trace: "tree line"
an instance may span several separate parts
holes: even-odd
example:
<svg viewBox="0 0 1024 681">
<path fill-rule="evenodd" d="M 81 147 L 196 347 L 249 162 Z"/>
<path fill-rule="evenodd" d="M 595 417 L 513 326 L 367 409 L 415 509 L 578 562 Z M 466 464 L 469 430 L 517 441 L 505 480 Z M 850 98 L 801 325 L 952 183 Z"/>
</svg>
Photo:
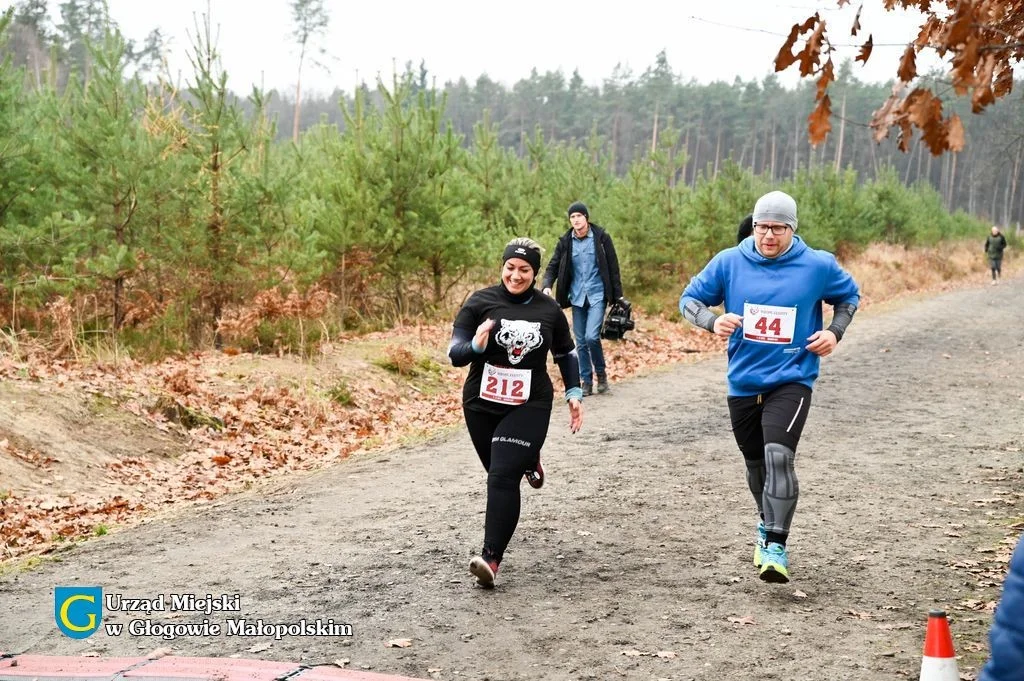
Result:
<svg viewBox="0 0 1024 681">
<path fill-rule="evenodd" d="M 576 198 L 588 202 L 593 220 L 613 230 L 629 295 L 653 302 L 677 291 L 711 254 L 732 242 L 736 225 L 765 190 L 785 188 L 800 202 L 801 234 L 817 247 L 849 253 L 878 240 L 914 245 L 985 233 L 985 224 L 961 211 L 949 212 L 950 196 L 927 180 L 933 157 L 916 156 L 918 173 L 851 133 L 834 147 L 804 148 L 796 124 L 800 91 L 753 96 L 747 86 L 718 86 L 721 108 L 709 108 L 693 84 L 677 84 L 661 54 L 658 65 L 638 80 L 596 92 L 575 79 L 560 90 L 576 104 L 518 86 L 510 94 L 487 82 L 461 93 L 459 86 L 432 87 L 423 68 L 336 99 L 337 120 L 321 111 L 293 143 L 285 100 L 254 88 L 244 99 L 232 93 L 218 63 L 209 24 L 198 31 L 190 51 L 193 72 L 183 86 L 146 78 L 134 49 L 109 23 L 99 38 L 86 40 L 88 70 L 60 70 L 56 61 L 37 75 L 11 51 L 12 13 L 0 23 L 7 56 L 0 67 L 0 266 L 0 327 L 15 333 L 50 334 L 69 344 L 89 338 L 112 339 L 153 355 L 230 342 L 252 349 L 298 345 L 340 332 L 449 311 L 473 285 L 496 278 L 501 246 L 513 236 L 534 236 L 549 250 L 567 226 L 565 209 Z M 689 121 L 678 112 L 702 100 L 704 117 Z M 963 187 L 952 160 L 948 187 Z M 520 101 L 534 103 L 531 117 L 516 109 Z"/>
<path fill-rule="evenodd" d="M 716 175 L 726 160 L 777 180 L 792 178 L 802 169 L 829 167 L 838 170 L 852 169 L 865 180 L 893 170 L 904 184 L 927 183 L 936 189 L 949 210 L 961 209 L 987 220 L 1011 227 L 1023 223 L 1024 214 L 1024 99 L 1012 96 L 990 107 L 983 116 L 972 115 L 970 100 L 954 99 L 946 106 L 965 123 L 966 149 L 935 158 L 919 134 L 912 135 L 905 153 L 892 138 L 876 144 L 869 124 L 877 107 L 892 93 L 892 83 L 868 83 L 856 79 L 856 68 L 849 60 L 838 67 L 831 91 L 834 118 L 831 133 L 821 145 L 810 144 L 806 122 L 815 105 L 816 86 L 810 82 L 786 89 L 775 75 L 763 79 L 703 84 L 678 76 L 661 51 L 652 66 L 639 74 L 619 69 L 599 87 L 587 86 L 577 71 L 567 78 L 562 72 L 533 72 L 510 89 L 482 75 L 472 84 L 463 79 L 437 88 L 447 96 L 448 114 L 457 133 L 468 136 L 486 110 L 497 127 L 499 143 L 524 156 L 528 139 L 539 129 L 547 141 L 582 144 L 593 133 L 604 139 L 616 173 L 622 174 L 636 158 L 656 146 L 660 131 L 669 125 L 681 133 L 677 147 L 688 157 L 679 179 L 691 186 L 699 175 Z M 307 100 L 302 108 L 303 127 L 325 120 L 342 124 L 337 108 L 348 96 L 339 90 L 324 98 Z M 419 89 L 431 88 L 429 73 L 423 66 L 406 65 L 406 72 Z M 291 123 L 293 111 L 284 103 L 273 108 Z M 936 87 L 943 86 L 942 75 L 934 73 L 922 79 Z"/>
</svg>

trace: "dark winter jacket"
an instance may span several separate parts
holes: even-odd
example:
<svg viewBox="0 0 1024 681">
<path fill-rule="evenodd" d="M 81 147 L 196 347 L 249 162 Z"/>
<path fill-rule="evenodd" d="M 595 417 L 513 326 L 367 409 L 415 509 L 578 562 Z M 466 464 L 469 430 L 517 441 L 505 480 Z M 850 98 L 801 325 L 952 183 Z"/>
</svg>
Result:
<svg viewBox="0 0 1024 681">
<path fill-rule="evenodd" d="M 995 235 L 989 235 L 986 240 L 985 245 L 985 251 L 989 258 L 994 259 L 998 259 L 1002 258 L 1004 249 L 1006 248 L 1007 243 L 1005 238 L 1002 233 Z"/>
<path fill-rule="evenodd" d="M 1003 588 L 1002 595 L 995 612 L 990 631 L 990 657 L 977 681 L 1018 681 L 1024 677 L 1024 539 L 1022 539 L 1014 552 Z"/>
<path fill-rule="evenodd" d="M 571 227 L 558 241 L 553 254 L 544 272 L 541 288 L 550 288 L 557 279 L 558 284 L 555 294 L 555 299 L 563 309 L 570 306 L 570 293 L 573 275 L 572 254 L 573 231 Z M 611 304 L 623 296 L 618 260 L 611 238 L 604 229 L 595 224 L 590 224 L 590 228 L 594 233 L 597 264 L 604 288 L 605 305 Z"/>
</svg>

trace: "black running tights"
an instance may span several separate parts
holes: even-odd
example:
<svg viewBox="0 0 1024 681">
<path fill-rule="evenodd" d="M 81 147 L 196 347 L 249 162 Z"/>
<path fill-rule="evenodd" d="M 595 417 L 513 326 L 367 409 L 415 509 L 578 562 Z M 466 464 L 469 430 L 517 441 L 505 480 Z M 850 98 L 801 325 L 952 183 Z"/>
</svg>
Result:
<svg viewBox="0 0 1024 681">
<path fill-rule="evenodd" d="M 524 473 L 535 466 L 547 434 L 551 412 L 550 408 L 523 406 L 514 408 L 502 415 L 464 409 L 466 424 L 475 449 L 487 473 L 487 499 L 484 540 L 484 556 L 500 561 L 519 521 L 521 503 L 520 486 Z"/>
</svg>

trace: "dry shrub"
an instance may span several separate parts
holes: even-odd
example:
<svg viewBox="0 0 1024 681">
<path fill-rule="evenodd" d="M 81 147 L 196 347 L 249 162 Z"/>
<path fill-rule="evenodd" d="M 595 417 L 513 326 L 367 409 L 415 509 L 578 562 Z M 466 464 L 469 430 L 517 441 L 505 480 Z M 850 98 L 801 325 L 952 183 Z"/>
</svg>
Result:
<svg viewBox="0 0 1024 681">
<path fill-rule="evenodd" d="M 378 364 L 383 368 L 403 376 L 409 376 L 415 374 L 418 363 L 416 356 L 406 347 L 395 345 L 386 345 L 383 351 L 383 358 Z"/>
<path fill-rule="evenodd" d="M 53 357 L 59 358 L 71 355 L 77 355 L 76 340 L 73 309 L 69 301 L 63 295 L 46 305 L 49 318 L 52 325 L 52 332 L 51 336 L 55 344 L 51 353 Z"/>
<path fill-rule="evenodd" d="M 327 281 L 329 289 L 338 293 L 343 313 L 358 316 L 375 313 L 377 306 L 375 302 L 376 290 L 380 287 L 382 276 L 378 269 L 377 259 L 373 251 L 357 248 L 348 250 L 334 262 L 334 268 Z"/>
<path fill-rule="evenodd" d="M 225 340 L 239 342 L 252 338 L 256 330 L 262 322 L 283 319 L 312 320 L 323 316 L 336 298 L 334 294 L 316 285 L 303 294 L 292 290 L 286 297 L 276 288 L 258 292 L 249 305 L 241 305 L 228 309 L 217 322 L 218 331 Z"/>
<path fill-rule="evenodd" d="M 139 326 L 164 313 L 167 304 L 161 304 L 145 290 L 136 290 L 131 292 L 130 298 L 124 302 L 124 312 L 122 324 L 127 327 Z"/>
<path fill-rule="evenodd" d="M 31 335 L 25 330 L 16 331 L 0 329 L 0 356 L 5 355 L 18 361 L 42 361 L 49 355 L 43 342 L 39 339 Z"/>
<path fill-rule="evenodd" d="M 165 387 L 173 393 L 184 395 L 191 395 L 198 392 L 198 386 L 195 374 L 191 367 L 187 366 L 180 366 L 174 368 L 163 376 Z"/>
<path fill-rule="evenodd" d="M 843 264 L 861 287 L 862 297 L 865 303 L 889 299 L 904 293 L 941 288 L 949 281 L 966 277 L 973 272 L 984 271 L 985 260 L 977 244 L 960 242 L 937 247 L 907 247 L 891 244 L 872 244 L 858 255 Z"/>
<path fill-rule="evenodd" d="M 13 305 L 11 293 L 5 289 L 1 284 L 0 286 L 0 328 L 5 328 L 13 326 L 12 322 L 13 318 Z"/>
</svg>

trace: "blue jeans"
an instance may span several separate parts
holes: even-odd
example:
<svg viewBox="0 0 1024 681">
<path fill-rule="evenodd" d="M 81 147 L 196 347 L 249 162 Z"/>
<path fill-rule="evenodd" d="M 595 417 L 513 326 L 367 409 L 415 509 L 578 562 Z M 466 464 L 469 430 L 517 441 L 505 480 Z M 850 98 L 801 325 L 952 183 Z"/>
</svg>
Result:
<svg viewBox="0 0 1024 681">
<path fill-rule="evenodd" d="M 605 361 L 602 348 L 600 334 L 604 317 L 605 308 L 604 303 L 595 307 L 586 302 L 582 307 L 572 306 L 573 328 L 579 361 L 581 380 L 583 384 L 592 384 L 594 373 L 605 374 Z"/>
</svg>

